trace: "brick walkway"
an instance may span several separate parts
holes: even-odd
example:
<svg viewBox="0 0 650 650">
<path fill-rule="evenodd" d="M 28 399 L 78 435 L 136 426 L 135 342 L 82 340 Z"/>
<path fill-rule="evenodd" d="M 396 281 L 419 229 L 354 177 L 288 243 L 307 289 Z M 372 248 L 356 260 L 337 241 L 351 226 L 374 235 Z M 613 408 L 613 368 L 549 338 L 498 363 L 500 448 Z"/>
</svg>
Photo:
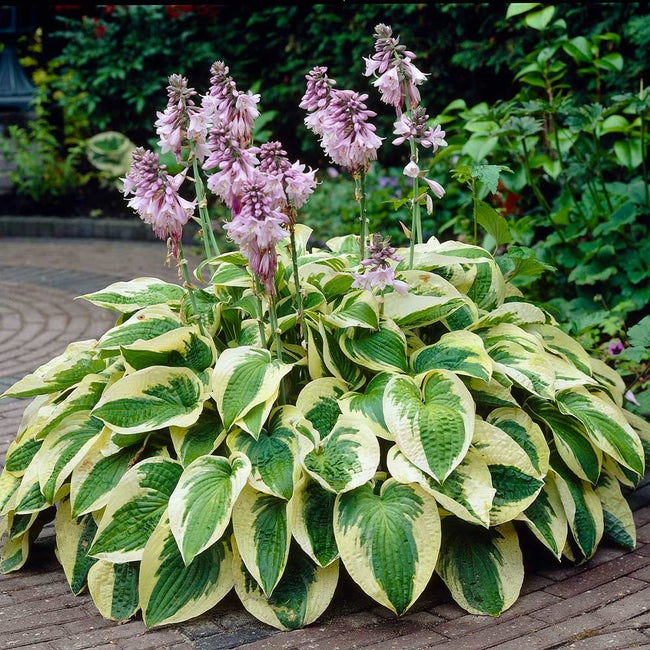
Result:
<svg viewBox="0 0 650 650">
<path fill-rule="evenodd" d="M 200 650 L 243 648 L 250 650 L 279 650 L 371 648 L 375 650 L 435 648 L 454 650 L 574 648 L 578 650 L 650 648 L 650 500 L 648 487 L 641 489 L 633 499 L 638 530 L 638 548 L 632 553 L 604 546 L 589 563 L 581 567 L 561 566 L 549 561 L 530 568 L 520 600 L 498 619 L 468 615 L 449 599 L 442 584 L 436 580 L 407 615 L 400 619 L 372 602 L 349 581 L 342 580 L 333 604 L 318 623 L 297 632 L 279 632 L 262 624 L 248 614 L 232 595 L 204 616 L 185 624 L 147 631 L 139 619 L 119 626 L 100 618 L 87 594 L 72 596 L 55 556 L 52 527 L 46 528 L 36 544 L 27 566 L 17 573 L 0 576 L 0 649 L 74 650 L 83 648 L 136 650 L 194 648 Z M 0 391 L 60 352 L 73 340 L 99 337 L 112 322 L 110 313 L 72 297 L 102 288 L 111 282 L 149 275 L 176 282 L 176 272 L 163 265 L 165 249 L 160 243 L 77 239 L 60 240 L 0 238 Z M 0 403 L 0 465 L 17 428 L 25 401 L 3 399 Z"/>
</svg>

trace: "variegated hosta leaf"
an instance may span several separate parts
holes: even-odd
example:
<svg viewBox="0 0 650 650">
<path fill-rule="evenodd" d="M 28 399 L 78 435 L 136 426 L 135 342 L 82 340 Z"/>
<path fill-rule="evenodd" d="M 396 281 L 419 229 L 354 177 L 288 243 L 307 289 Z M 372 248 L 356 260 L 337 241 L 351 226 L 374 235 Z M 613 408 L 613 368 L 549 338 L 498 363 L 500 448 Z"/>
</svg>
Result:
<svg viewBox="0 0 650 650">
<path fill-rule="evenodd" d="M 518 402 L 514 398 L 511 393 L 510 389 L 498 381 L 493 376 L 489 383 L 475 378 L 471 378 L 467 381 L 467 385 L 474 399 L 477 404 L 489 408 L 493 408 L 513 406 L 518 406 Z"/>
<path fill-rule="evenodd" d="M 88 450 L 83 458 L 73 469 L 70 481 L 70 498 L 72 517 L 78 517 L 87 513 L 99 510 L 105 506 L 111 493 L 131 465 L 134 459 L 140 452 L 139 447 L 128 447 L 106 456 L 105 452 L 110 443 L 111 433 L 109 429 L 104 429 Z"/>
<path fill-rule="evenodd" d="M 591 361 L 589 356 L 583 347 L 574 339 L 555 326 L 538 323 L 523 326 L 525 330 L 535 334 L 540 337 L 546 349 L 563 358 L 583 373 L 587 375 L 591 375 Z"/>
<path fill-rule="evenodd" d="M 472 332 L 459 330 L 443 334 L 436 343 L 419 349 L 411 357 L 411 366 L 415 374 L 436 369 L 444 369 L 487 382 L 491 380 L 493 362 L 485 350 L 482 339 Z"/>
<path fill-rule="evenodd" d="M 544 485 L 534 502 L 522 513 L 515 518 L 524 522 L 539 541 L 550 550 L 555 557 L 560 560 L 567 541 L 568 529 L 568 523 L 555 481 L 555 474 L 551 472 L 546 476 Z"/>
<path fill-rule="evenodd" d="M 149 340 L 167 332 L 182 326 L 180 316 L 165 303 L 144 308 L 106 332 L 98 341 L 98 348 L 106 356 L 119 353 L 120 347 L 129 345 L 140 340 Z"/>
<path fill-rule="evenodd" d="M 251 470 L 251 465 L 248 457 L 241 453 L 235 452 L 228 458 L 213 456 L 203 456 L 192 462 L 183 472 L 169 500 L 168 515 L 172 532 L 176 540 L 184 562 L 188 566 L 197 555 L 220 539 L 230 522 L 233 506 L 247 480 Z"/>
<path fill-rule="evenodd" d="M 182 466 L 177 462 L 158 457 L 143 460 L 128 470 L 110 496 L 89 553 L 97 558 L 115 562 L 127 562 L 141 559 L 145 545 L 167 508 L 169 499 L 182 473 Z"/>
<path fill-rule="evenodd" d="M 511 522 L 487 529 L 480 528 L 453 517 L 447 517 L 442 520 L 442 544 L 436 570 L 449 589 L 454 600 L 469 613 L 497 616 L 510 607 L 518 599 L 524 576 L 523 559 L 516 531 Z"/>
<path fill-rule="evenodd" d="M 399 448 L 411 462 L 441 483 L 462 460 L 468 450 L 474 430 L 474 401 L 462 382 L 455 374 L 445 370 L 433 370 L 424 375 L 421 387 L 410 377 L 394 376 L 387 384 L 384 395 L 383 409 L 387 427 L 395 436 Z"/>
<path fill-rule="evenodd" d="M 482 248 L 457 241 L 450 240 L 439 244 L 435 246 L 437 252 L 449 257 L 453 264 L 459 259 L 463 259 L 463 268 L 472 267 L 474 279 L 469 289 L 462 291 L 474 301 L 479 308 L 488 311 L 494 309 L 503 303 L 505 296 L 505 281 L 502 273 L 498 265 L 488 251 Z"/>
<path fill-rule="evenodd" d="M 214 369 L 212 394 L 227 432 L 233 425 L 237 425 L 257 438 L 279 393 L 280 384 L 284 376 L 292 370 L 291 364 L 285 364 L 273 358 L 268 350 L 252 347 L 242 346 L 225 350 L 218 359 Z"/>
<path fill-rule="evenodd" d="M 57 556 L 63 568 L 72 592 L 76 595 L 80 593 L 86 585 L 87 578 L 89 570 L 97 560 L 88 554 L 89 547 L 97 530 L 97 526 L 91 514 L 76 518 L 72 516 L 69 499 L 65 499 L 59 504 L 55 520 L 55 527 Z"/>
<path fill-rule="evenodd" d="M 221 316 L 224 305 L 220 297 L 215 294 L 214 287 L 211 286 L 204 289 L 200 289 L 195 287 L 192 291 L 191 298 L 189 292 L 185 295 L 181 303 L 181 312 L 183 322 L 194 324 L 201 323 L 206 335 L 213 337 L 219 329 L 221 322 Z"/>
<path fill-rule="evenodd" d="M 515 325 L 504 323 L 490 329 L 486 333 L 481 332 L 487 352 L 496 364 L 495 368 L 532 393 L 546 399 L 553 399 L 555 395 L 555 371 L 552 364 L 552 358 L 544 349 L 538 338 Z"/>
<path fill-rule="evenodd" d="M 103 394 L 92 413 L 117 433 L 136 434 L 171 426 L 188 427 L 196 422 L 203 408 L 203 404 L 209 395 L 209 388 L 195 372 L 188 368 L 181 367 L 175 368 L 160 366 L 152 366 L 127 375 L 110 386 Z"/>
<path fill-rule="evenodd" d="M 11 508 L 18 514 L 28 514 L 40 511 L 45 509 L 51 505 L 47 500 L 41 491 L 39 477 L 39 468 L 38 463 L 32 462 L 26 469 L 22 477 L 19 485 L 11 499 Z M 3 512 L 7 509 L 6 505 Z"/>
<path fill-rule="evenodd" d="M 51 403 L 43 405 L 32 419 L 25 432 L 25 436 L 44 438 L 66 418 L 71 415 L 84 411 L 89 411 L 97 404 L 108 384 L 108 378 L 93 373 L 83 378 L 75 388 L 66 394 L 64 398 L 60 398 Z"/>
<path fill-rule="evenodd" d="M 71 387 L 80 382 L 86 375 L 100 372 L 106 368 L 106 362 L 98 357 L 97 340 L 88 340 L 69 344 L 63 353 L 38 368 L 11 386 L 0 397 L 24 398 L 61 391 Z"/>
<path fill-rule="evenodd" d="M 229 539 L 224 538 L 201 553 L 187 566 L 183 562 L 174 537 L 170 530 L 169 519 L 165 513 L 151 535 L 145 547 L 140 568 L 139 595 L 144 622 L 148 627 L 181 622 L 200 615 L 214 607 L 233 587 L 232 570 L 232 552 Z"/>
<path fill-rule="evenodd" d="M 570 389 L 580 386 L 597 386 L 597 380 L 579 370 L 572 364 L 559 357 L 553 357 L 552 361 L 555 371 L 555 390 L 560 391 Z"/>
<path fill-rule="evenodd" d="M 346 356 L 355 363 L 362 367 L 377 372 L 408 372 L 408 363 L 406 353 L 406 340 L 402 330 L 389 320 L 383 319 L 376 330 L 370 330 L 358 328 L 348 328 L 342 331 L 339 336 L 339 345 Z"/>
<path fill-rule="evenodd" d="M 298 459 L 298 433 L 293 425 L 289 413 L 300 413 L 295 407 L 283 406 L 272 410 L 267 428 L 262 430 L 257 440 L 242 430 L 234 429 L 228 437 L 227 444 L 230 449 L 245 454 L 253 467 L 248 481 L 257 490 L 289 500 L 293 496 L 295 482 L 297 482 L 301 469 Z"/>
<path fill-rule="evenodd" d="M 615 543 L 627 549 L 632 550 L 636 547 L 636 528 L 631 508 L 621 491 L 620 485 L 615 476 L 608 472 L 606 466 L 595 489 L 603 507 L 604 525 L 604 534 Z M 614 464 L 612 460 L 608 458 L 608 464 Z"/>
<path fill-rule="evenodd" d="M 338 328 L 360 327 L 375 330 L 379 327 L 379 306 L 376 298 L 371 292 L 360 289 L 347 292 L 339 304 L 331 313 L 324 316 L 325 322 L 329 325 Z"/>
<path fill-rule="evenodd" d="M 221 262 L 217 267 L 210 280 L 210 284 L 218 287 L 223 286 L 240 287 L 247 288 L 252 286 L 253 279 L 247 267 L 241 265 L 228 262 Z"/>
<path fill-rule="evenodd" d="M 591 485 L 575 476 L 558 456 L 552 456 L 551 471 L 555 474 L 555 480 L 572 536 L 580 552 L 585 559 L 589 559 L 595 552 L 604 532 L 604 519 L 601 501 Z"/>
<path fill-rule="evenodd" d="M 576 388 L 569 391 L 563 391 L 558 394 L 556 399 L 561 412 L 574 416 L 584 425 L 592 441 L 601 449 L 621 464 L 641 476 L 644 471 L 644 451 L 638 436 L 634 430 L 628 423 L 620 408 L 606 399 L 590 393 L 583 388 Z"/>
<path fill-rule="evenodd" d="M 48 435 L 33 461 L 37 465 L 41 490 L 47 501 L 54 504 L 57 493 L 72 472 L 99 436 L 104 426 L 102 421 L 92 416 L 88 412 L 81 411 L 67 417 Z"/>
<path fill-rule="evenodd" d="M 643 446 L 646 466 L 650 468 L 650 422 L 631 412 L 624 409 L 623 414 L 630 425 L 636 432 Z"/>
<path fill-rule="evenodd" d="M 291 503 L 277 497 L 260 492 L 247 485 L 240 494 L 232 514 L 233 529 L 239 552 L 248 570 L 266 595 L 270 596 L 279 581 L 286 566 L 291 538 L 290 521 L 290 511 Z"/>
<path fill-rule="evenodd" d="M 338 581 L 339 562 L 334 562 L 325 568 L 319 566 L 297 548 L 293 548 L 282 577 L 271 595 L 266 597 L 238 554 L 234 544 L 235 554 L 233 562 L 233 572 L 236 593 L 247 611 L 264 623 L 281 630 L 289 630 L 301 628 L 317 620 L 326 609 L 333 598 Z"/>
<path fill-rule="evenodd" d="M 16 571 L 23 567 L 28 558 L 31 545 L 31 540 L 32 530 L 31 528 L 15 538 L 6 540 L 0 551 L 0 574 L 4 574 Z"/>
<path fill-rule="evenodd" d="M 170 284 L 158 279 L 149 277 L 140 277 L 127 282 L 118 282 L 110 285 L 102 290 L 81 296 L 81 298 L 99 306 L 125 313 L 129 313 L 137 311 L 148 306 L 166 303 L 179 303 L 185 292 L 181 286 Z"/>
<path fill-rule="evenodd" d="M 139 596 L 138 592 L 139 574 L 139 563 L 135 562 L 116 564 L 99 559 L 89 570 L 87 580 L 89 592 L 97 609 L 104 618 L 120 622 L 129 620 L 139 610 Z"/>
<path fill-rule="evenodd" d="M 15 506 L 14 498 L 19 486 L 20 486 L 21 480 L 20 476 L 8 471 L 6 465 L 0 473 L 0 518 Z"/>
<path fill-rule="evenodd" d="M 5 464 L 5 468 L 6 472 L 10 472 L 16 478 L 22 476 L 43 444 L 43 440 L 30 437 L 12 441 L 6 451 Z M 0 512 L 2 509 L 3 503 L 3 499 L 0 495 Z"/>
<path fill-rule="evenodd" d="M 323 374 L 315 376 L 332 375 L 347 383 L 351 389 L 359 389 L 365 382 L 365 376 L 361 368 L 353 362 L 343 353 L 339 344 L 337 335 L 329 330 L 321 318 L 319 318 L 317 331 L 310 327 L 310 334 L 312 341 L 312 345 L 308 351 L 308 355 L 317 354 L 320 360 L 321 369 Z M 310 374 L 314 366 L 310 361 Z"/>
<path fill-rule="evenodd" d="M 492 484 L 496 491 L 490 516 L 490 524 L 493 526 L 504 523 L 513 519 L 527 508 L 535 499 L 543 486 L 544 474 L 539 472 L 534 466 L 525 450 L 503 430 L 496 426 L 477 419 L 474 435 L 472 443 L 488 465 L 492 480 Z"/>
<path fill-rule="evenodd" d="M 495 493 L 488 466 L 480 454 L 470 447 L 462 461 L 443 482 L 439 483 L 412 464 L 396 445 L 388 451 L 387 464 L 390 475 L 402 483 L 417 483 L 433 496 L 441 507 L 466 521 L 486 527 L 490 525 L 490 514 Z"/>
<path fill-rule="evenodd" d="M 177 456 L 184 466 L 188 465 L 198 457 L 211 454 L 222 443 L 227 435 L 217 411 L 207 403 L 196 422 L 188 427 L 170 427 L 170 434 Z"/>
<path fill-rule="evenodd" d="M 380 461 L 380 448 L 376 437 L 371 430 L 352 416 L 340 415 L 331 432 L 321 440 L 320 444 L 314 445 L 304 439 L 304 447 L 302 463 L 309 475 L 326 489 L 338 494 L 355 488 L 369 480 L 375 475 Z"/>
<path fill-rule="evenodd" d="M 622 407 L 624 399 L 624 395 L 627 389 L 624 381 L 619 373 L 603 361 L 594 357 L 590 357 L 589 360 L 593 377 L 597 380 L 599 384 L 617 406 Z"/>
<path fill-rule="evenodd" d="M 525 411 L 517 407 L 507 407 L 496 409 L 490 412 L 486 418 L 487 422 L 496 426 L 509 435 L 527 454 L 534 469 L 540 476 L 544 476 L 548 470 L 550 453 L 548 444 L 540 428 Z"/>
<path fill-rule="evenodd" d="M 293 536 L 303 550 L 308 555 L 320 566 L 324 567 L 330 565 L 339 555 L 334 534 L 333 522 L 334 504 L 337 495 L 325 489 L 317 482 L 305 475 L 298 486 L 294 496 L 292 512 L 294 517 L 292 525 Z"/>
<path fill-rule="evenodd" d="M 149 340 L 141 340 L 121 348 L 122 357 L 130 367 L 137 370 L 150 366 L 188 367 L 198 372 L 212 366 L 216 360 L 217 352 L 212 338 L 201 335 L 199 328 L 195 326 L 186 326 L 173 329 Z"/>
<path fill-rule="evenodd" d="M 509 323 L 517 325 L 542 324 L 546 321 L 546 314 L 538 307 L 529 303 L 512 301 L 500 305 L 482 316 L 474 326 L 476 328 L 492 327 L 502 323 Z"/>
<path fill-rule="evenodd" d="M 582 479 L 595 485 L 600 475 L 603 455 L 601 449 L 595 446 L 589 438 L 586 430 L 580 421 L 568 415 L 563 414 L 554 403 L 532 396 L 526 401 L 525 406 L 536 419 L 544 422 L 552 434 L 557 452 L 572 472 Z"/>
<path fill-rule="evenodd" d="M 348 385 L 343 380 L 332 377 L 324 377 L 310 382 L 301 390 L 296 400 L 296 406 L 317 431 L 321 438 L 330 433 L 341 413 L 341 409 L 338 399 L 348 391 Z"/>
<path fill-rule="evenodd" d="M 351 392 L 343 394 L 337 401 L 341 413 L 354 418 L 359 422 L 363 422 L 377 437 L 389 440 L 394 440 L 394 436 L 388 431 L 383 413 L 383 397 L 385 388 L 391 377 L 391 373 L 382 372 L 375 375 L 370 381 L 363 392 Z"/>
<path fill-rule="evenodd" d="M 435 499 L 416 483 L 402 484 L 391 478 L 382 484 L 379 494 L 375 493 L 371 484 L 366 484 L 355 489 L 338 495 L 335 504 L 334 530 L 342 561 L 352 578 L 373 599 L 400 615 L 409 609 L 427 585 L 434 571 L 440 544 L 440 521 Z"/>
<path fill-rule="evenodd" d="M 393 292 L 384 296 L 384 316 L 392 320 L 399 328 L 408 329 L 422 327 L 442 320 L 465 305 L 465 300 L 460 294 L 443 296 L 414 294 L 410 292 L 404 295 Z"/>
</svg>

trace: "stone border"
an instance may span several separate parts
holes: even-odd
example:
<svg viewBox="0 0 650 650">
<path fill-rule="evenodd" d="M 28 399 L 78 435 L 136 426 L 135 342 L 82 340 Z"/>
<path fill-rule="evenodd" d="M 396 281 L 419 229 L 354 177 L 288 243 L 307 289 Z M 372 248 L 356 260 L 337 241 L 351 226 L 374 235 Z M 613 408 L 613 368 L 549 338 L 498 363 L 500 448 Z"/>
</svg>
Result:
<svg viewBox="0 0 650 650">
<path fill-rule="evenodd" d="M 18 216 L 5 215 L 0 217 L 0 237 L 77 238 L 111 239 L 120 240 L 151 241 L 156 240 L 151 227 L 143 222 L 134 214 L 132 218 L 127 216 L 123 219 L 102 217 L 93 218 L 89 217 L 56 217 L 32 215 Z M 184 227 L 183 242 L 190 243 L 194 240 L 199 229 L 195 222 L 190 222 Z"/>
</svg>

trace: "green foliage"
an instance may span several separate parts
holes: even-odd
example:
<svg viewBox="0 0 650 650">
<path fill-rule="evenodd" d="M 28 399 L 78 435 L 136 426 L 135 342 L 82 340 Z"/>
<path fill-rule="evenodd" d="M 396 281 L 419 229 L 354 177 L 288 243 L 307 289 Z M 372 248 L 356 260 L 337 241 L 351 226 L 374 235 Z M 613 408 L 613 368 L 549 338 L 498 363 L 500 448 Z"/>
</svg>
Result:
<svg viewBox="0 0 650 650">
<path fill-rule="evenodd" d="M 510 258 L 498 261 L 506 272 L 512 272 L 525 249 L 533 252 L 541 264 L 557 270 L 552 285 L 530 284 L 537 273 L 524 272 L 513 281 L 520 287 L 528 287 L 530 297 L 553 308 L 562 322 L 589 317 L 588 312 L 605 309 L 609 314 L 601 324 L 601 335 L 585 342 L 594 349 L 612 334 L 612 321 L 619 330 L 626 319 L 644 314 L 650 296 L 648 292 L 650 272 L 644 252 L 650 242 L 650 200 L 647 163 L 650 92 L 632 78 L 627 89 L 621 88 L 621 79 L 631 79 L 629 66 L 618 49 L 621 42 L 618 33 L 593 31 L 573 36 L 565 5 L 541 7 L 538 3 L 511 4 L 507 17 L 526 35 L 531 48 L 511 60 L 510 67 L 521 89 L 511 99 L 468 106 L 462 101 L 451 102 L 439 118 L 453 134 L 450 143 L 460 155 L 454 175 L 469 186 L 474 197 L 474 220 L 467 219 L 465 199 L 451 194 L 448 211 L 457 202 L 458 212 L 441 225 L 472 241 L 478 242 L 477 222 L 487 234 L 484 245 L 503 245 L 499 252 Z M 513 170 L 499 176 L 498 186 L 474 188 L 468 170 L 479 165 L 487 169 L 507 165 Z M 629 26 L 636 34 L 638 20 Z"/>
<path fill-rule="evenodd" d="M 482 106 L 467 113 L 468 146 L 450 145 L 451 155 L 465 156 L 454 175 L 468 190 L 470 242 L 428 238 L 399 246 L 384 260 L 398 281 L 359 289 L 359 275 L 367 268 L 358 236 L 347 233 L 318 242 L 309 227 L 290 219 L 288 235 L 274 248 L 272 287 L 264 290 L 244 251 L 215 252 L 201 171 L 193 159 L 180 157 L 199 202 L 206 257 L 192 280 L 179 251 L 186 282 L 181 286 L 149 278 L 117 283 L 81 298 L 117 313 L 116 324 L 97 340 L 80 341 L 9 388 L 0 397 L 31 398 L 0 477 L 1 573 L 17 570 L 27 561 L 32 543 L 45 521 L 54 516 L 58 555 L 74 594 L 87 587 L 101 614 L 124 621 L 141 609 L 146 626 L 166 625 L 196 617 L 216 606 L 233 587 L 244 607 L 257 618 L 280 629 L 295 629 L 318 619 L 334 597 L 341 565 L 366 594 L 399 616 L 409 610 L 437 573 L 459 605 L 472 613 L 497 616 L 516 602 L 525 576 L 521 534 L 530 532 L 553 558 L 582 562 L 592 557 L 603 539 L 633 549 L 636 539 L 634 520 L 622 490 L 633 489 L 644 475 L 650 426 L 632 407 L 641 407 L 618 372 L 582 347 L 545 306 L 534 304 L 540 287 L 532 280 L 551 269 L 548 259 L 537 260 L 523 224 L 511 226 L 486 199 L 508 188 L 545 199 L 544 163 L 531 163 L 548 115 Z M 646 387 L 650 322 L 647 317 L 631 329 L 618 352 L 621 371 L 638 371 L 637 384 Z M 593 229 L 609 237 L 634 221 L 644 206 L 620 207 L 610 220 L 596 210 L 596 197 L 615 182 L 609 180 L 581 197 L 594 213 Z M 597 105 L 570 110 L 567 149 L 602 132 L 605 117 Z M 380 209 L 407 205 L 379 173 L 366 188 L 380 197 L 369 213 L 374 234 Z M 626 309 L 619 301 L 606 319 L 584 323 L 584 308 L 564 327 L 615 334 Z M 554 26 L 552 7 L 521 14 L 532 29 L 543 31 Z M 350 188 L 336 178 L 333 193 L 319 188 L 329 209 L 339 210 L 337 194 Z M 503 138 L 522 167 L 482 159 L 504 152 Z M 535 220 L 558 215 L 530 199 Z M 596 246 L 587 228 L 574 241 Z M 608 272 L 583 276 L 600 283 Z M 479 246 L 479 226 L 488 233 Z"/>
</svg>

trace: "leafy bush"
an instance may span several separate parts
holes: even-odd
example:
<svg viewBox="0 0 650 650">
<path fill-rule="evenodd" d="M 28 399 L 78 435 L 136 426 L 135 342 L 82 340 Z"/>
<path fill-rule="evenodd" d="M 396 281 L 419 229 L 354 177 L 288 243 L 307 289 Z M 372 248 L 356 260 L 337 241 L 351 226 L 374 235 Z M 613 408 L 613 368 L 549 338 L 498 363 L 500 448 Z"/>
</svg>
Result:
<svg viewBox="0 0 650 650">
<path fill-rule="evenodd" d="M 147 626 L 176 623 L 213 608 L 232 588 L 253 616 L 283 630 L 316 621 L 331 601 L 342 569 L 378 603 L 400 615 L 409 610 L 437 572 L 460 605 L 471 613 L 497 615 L 516 602 L 525 573 L 520 534 L 527 530 L 552 557 L 580 562 L 590 558 L 605 537 L 626 548 L 635 547 L 635 525 L 624 494 L 643 477 L 650 425 L 626 408 L 622 377 L 564 333 L 550 314 L 526 300 L 484 247 L 423 237 L 420 209 L 430 207 L 427 186 L 439 199 L 445 190 L 419 171 L 418 146 L 442 147 L 444 133 L 417 122 L 421 106 L 413 99 L 423 78 L 383 25 L 377 25 L 374 62 L 380 65 L 387 51 L 388 69 L 376 72 L 382 88 L 396 69 L 407 93 L 386 102 L 397 108 L 396 134 L 410 122 L 410 161 L 403 171 L 411 182 L 409 245 L 395 250 L 379 233 L 366 234 L 365 176 L 379 144 L 357 93 L 325 89 L 315 120 L 312 105 L 317 79 L 322 90 L 333 86 L 315 67 L 302 102 L 328 156 L 352 173 L 362 235 L 341 235 L 315 247 L 310 229 L 296 222 L 296 210 L 314 187 L 313 172 L 287 160 L 276 142 L 265 149 L 250 147 L 256 96 L 238 91 L 223 62 L 213 64 L 211 90 L 195 105 L 196 94 L 178 74 L 170 77 L 168 106 L 156 122 L 164 153 L 172 153 L 182 170 L 172 176 L 154 153 L 138 148 L 124 186 L 131 204 L 167 243 L 186 279 L 182 286 L 146 277 L 118 283 L 82 298 L 116 312 L 116 324 L 97 340 L 79 341 L 4 392 L 3 397 L 31 398 L 0 477 L 0 512 L 6 535 L 0 562 L 1 572 L 19 570 L 43 524 L 54 517 L 58 556 L 74 594 L 87 587 L 102 615 L 124 621 L 140 611 Z M 232 210 L 225 228 L 241 249 L 220 253 L 210 221 L 205 186 Z M 206 257 L 192 279 L 183 256 L 181 230 L 191 215 L 202 227 Z M 482 169 L 468 175 L 493 183 L 501 170 Z"/>
</svg>

